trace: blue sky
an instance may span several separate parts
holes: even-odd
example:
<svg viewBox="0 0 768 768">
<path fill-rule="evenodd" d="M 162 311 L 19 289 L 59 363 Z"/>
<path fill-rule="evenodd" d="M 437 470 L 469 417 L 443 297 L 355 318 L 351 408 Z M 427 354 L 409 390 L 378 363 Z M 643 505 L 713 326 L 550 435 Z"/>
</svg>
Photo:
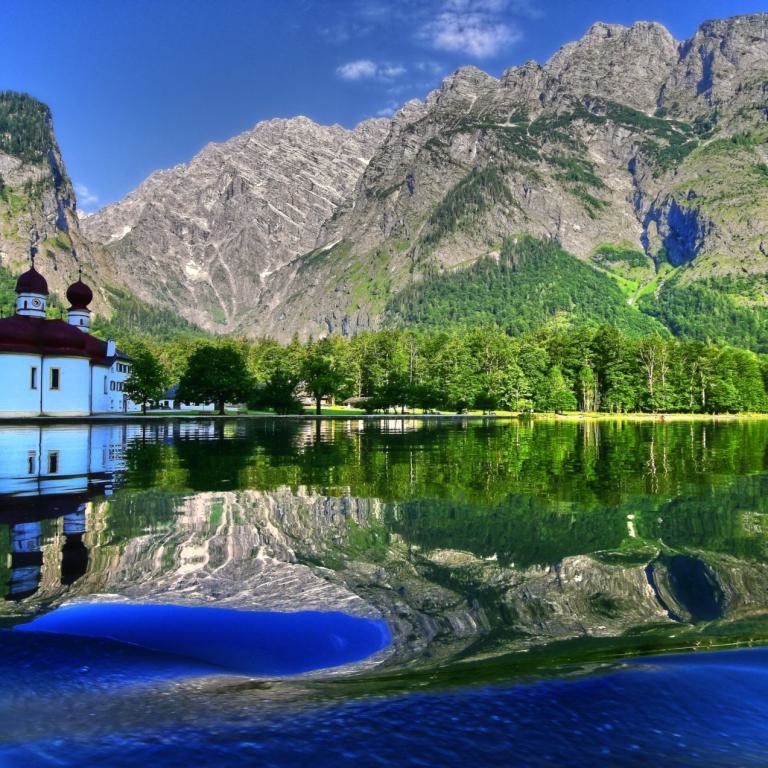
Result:
<svg viewBox="0 0 768 768">
<path fill-rule="evenodd" d="M 424 96 L 458 66 L 472 63 L 497 76 L 506 68 L 532 58 L 543 62 L 563 43 L 581 36 L 596 20 L 628 24 L 640 19 L 661 21 L 679 38 L 686 38 L 704 19 L 766 10 L 765 0 L 588 0 L 1 0 L 0 5 L 0 89 L 24 90 L 50 104 L 66 164 L 77 186 L 81 207 L 89 211 L 123 196 L 154 170 L 189 160 L 206 142 L 225 140 L 264 119 L 304 114 L 320 122 L 350 126 L 367 117 L 388 113 L 409 98 Z"/>
</svg>

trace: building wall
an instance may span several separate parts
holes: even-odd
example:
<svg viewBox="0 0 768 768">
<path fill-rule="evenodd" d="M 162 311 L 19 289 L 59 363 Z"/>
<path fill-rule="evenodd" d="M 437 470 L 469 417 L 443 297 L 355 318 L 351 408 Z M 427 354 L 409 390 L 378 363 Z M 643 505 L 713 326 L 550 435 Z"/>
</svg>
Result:
<svg viewBox="0 0 768 768">
<path fill-rule="evenodd" d="M 107 366 L 93 365 L 91 370 L 92 390 L 92 411 L 95 413 L 101 413 L 111 411 L 111 394 L 109 385 L 110 381 L 110 370 Z"/>
<path fill-rule="evenodd" d="M 90 360 L 86 358 L 66 357 L 57 357 L 51 356 L 42 358 L 42 377 L 40 383 L 43 395 L 42 410 L 43 415 L 56 416 L 89 415 L 91 411 L 90 403 L 91 367 Z M 52 369 L 59 369 L 59 390 L 51 389 L 51 373 Z"/>
<path fill-rule="evenodd" d="M 54 416 L 76 416 L 103 413 L 137 412 L 140 406 L 125 398 L 123 390 L 124 383 L 130 375 L 130 365 L 124 361 L 114 361 L 111 366 L 92 364 L 88 358 L 43 356 L 31 354 L 16 353 L 12 354 L 0 354 L 0 416 L 11 417 L 22 417 L 43 415 Z M 59 371 L 59 390 L 51 389 L 51 371 L 56 367 Z M 36 378 L 36 388 L 31 388 L 31 371 L 33 367 L 37 369 Z"/>
<path fill-rule="evenodd" d="M 130 377 L 130 364 L 123 360 L 115 360 L 112 364 L 109 373 L 110 378 L 109 391 L 110 405 L 108 410 L 115 412 L 135 412 L 140 410 L 140 405 L 126 398 L 123 392 L 124 383 Z"/>
<path fill-rule="evenodd" d="M 2 385 L 0 392 L 0 415 L 7 416 L 34 416 L 40 413 L 42 379 L 41 374 L 41 356 L 32 354 L 2 354 L 0 358 L 0 381 Z M 37 389 L 31 389 L 30 384 L 30 371 L 33 366 L 37 368 Z"/>
</svg>

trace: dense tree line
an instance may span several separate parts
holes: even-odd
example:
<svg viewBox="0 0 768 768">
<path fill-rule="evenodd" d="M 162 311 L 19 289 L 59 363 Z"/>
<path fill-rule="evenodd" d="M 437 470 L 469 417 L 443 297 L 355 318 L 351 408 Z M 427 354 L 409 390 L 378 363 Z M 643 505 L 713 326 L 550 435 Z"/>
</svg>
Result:
<svg viewBox="0 0 768 768">
<path fill-rule="evenodd" d="M 515 337 L 490 326 L 461 330 L 437 331 L 391 330 L 363 333 L 351 339 L 332 337 L 282 345 L 269 338 L 255 341 L 190 339 L 148 345 L 163 367 L 168 382 L 181 382 L 182 398 L 197 402 L 242 402 L 254 409 L 270 409 L 280 413 L 302 412 L 300 398 L 311 398 L 319 412 L 323 401 L 340 402 L 352 397 L 355 404 L 371 412 L 414 409 L 460 412 L 474 409 L 479 411 L 558 412 L 562 411 L 736 413 L 768 411 L 768 359 L 743 349 L 668 338 L 659 334 L 634 338 L 609 324 L 595 328 L 545 329 Z"/>
</svg>

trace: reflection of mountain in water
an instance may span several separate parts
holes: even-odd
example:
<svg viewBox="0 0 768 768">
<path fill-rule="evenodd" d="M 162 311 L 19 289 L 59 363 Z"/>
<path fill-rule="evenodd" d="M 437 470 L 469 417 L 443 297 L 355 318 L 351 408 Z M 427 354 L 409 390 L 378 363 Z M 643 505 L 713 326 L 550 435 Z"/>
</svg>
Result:
<svg viewBox="0 0 768 768">
<path fill-rule="evenodd" d="M 0 432 L 0 456 L 16 457 L 3 465 L 2 489 L 17 494 L 3 497 L 2 518 L 19 549 L 42 553 L 38 576 L 22 576 L 22 558 L 11 553 L 10 594 L 16 601 L 5 610 L 31 612 L 66 599 L 109 593 L 133 599 L 284 610 L 339 609 L 362 615 L 384 615 L 392 626 L 401 654 L 453 652 L 481 640 L 478 649 L 494 650 L 574 637 L 613 636 L 642 627 L 741 621 L 765 612 L 768 598 L 764 517 L 768 513 L 767 424 L 704 425 L 448 424 L 389 423 L 387 432 L 368 422 L 262 422 L 187 423 L 129 427 L 123 434 L 99 427 L 37 436 L 38 446 L 59 445 L 61 468 L 77 450 L 81 462 L 55 481 L 45 471 L 32 478 L 24 474 L 28 443 Z M 30 522 L 41 526 L 39 534 L 12 531 Z"/>
</svg>

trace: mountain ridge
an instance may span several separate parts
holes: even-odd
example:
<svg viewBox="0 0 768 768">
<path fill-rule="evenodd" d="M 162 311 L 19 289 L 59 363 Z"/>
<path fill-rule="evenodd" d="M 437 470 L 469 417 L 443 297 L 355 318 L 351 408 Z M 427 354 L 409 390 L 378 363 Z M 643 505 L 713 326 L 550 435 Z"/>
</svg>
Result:
<svg viewBox="0 0 768 768">
<path fill-rule="evenodd" d="M 230 280 L 229 290 L 214 299 L 189 287 L 196 275 L 182 273 L 179 264 L 190 266 L 188 244 L 169 243 L 166 232 L 195 225 L 195 206 L 158 210 L 154 196 L 154 238 L 138 239 L 133 230 L 109 242 L 102 225 L 108 216 L 100 212 L 84 220 L 83 229 L 106 245 L 122 279 L 145 300 L 169 302 L 186 318 L 218 332 L 277 336 L 355 332 L 380 326 L 387 303 L 409 285 L 497 253 L 504 237 L 526 234 L 555 240 L 576 257 L 611 276 L 626 289 L 628 304 L 640 308 L 639 296 L 656 296 L 674 275 L 675 285 L 732 275 L 747 282 L 768 272 L 768 205 L 762 170 L 768 157 L 766 118 L 768 111 L 768 14 L 754 14 L 704 22 L 689 40 L 678 41 L 657 22 L 638 22 L 629 27 L 596 22 L 581 39 L 565 45 L 543 64 L 529 62 L 506 69 L 498 79 L 473 66 L 458 69 L 422 101 L 413 100 L 365 137 L 368 160 L 363 168 L 349 167 L 341 194 L 326 198 L 325 216 L 316 215 L 291 238 L 282 232 L 270 241 L 248 236 L 248 225 L 232 221 L 226 236 L 236 244 L 228 249 L 208 239 L 213 280 Z M 327 167 L 303 146 L 304 173 L 286 181 L 309 197 L 313 177 L 324 183 Z M 635 254 L 629 261 L 599 257 L 598 251 Z M 148 266 L 157 279 L 143 285 L 134 278 Z M 733 301 L 754 301 L 752 282 Z M 208 185 L 197 192 L 222 197 L 227 191 Z M 241 167 L 231 182 L 244 183 L 250 170 Z M 226 276 L 226 268 L 249 288 L 244 292 Z M 253 162 L 267 163 L 266 148 Z"/>
</svg>

